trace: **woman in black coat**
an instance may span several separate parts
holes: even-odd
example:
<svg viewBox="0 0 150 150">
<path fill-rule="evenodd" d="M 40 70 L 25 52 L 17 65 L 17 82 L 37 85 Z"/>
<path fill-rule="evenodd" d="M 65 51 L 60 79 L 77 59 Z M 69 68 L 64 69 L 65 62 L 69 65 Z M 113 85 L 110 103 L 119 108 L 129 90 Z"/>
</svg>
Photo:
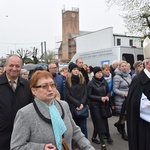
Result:
<svg viewBox="0 0 150 150">
<path fill-rule="evenodd" d="M 99 67 L 95 67 L 93 71 L 94 73 L 94 75 L 92 79 L 88 84 L 88 98 L 90 102 L 90 107 L 91 117 L 93 122 L 94 128 L 94 134 L 96 133 L 99 136 L 101 144 L 101 150 L 106 150 L 106 147 L 104 139 L 105 135 L 106 135 L 108 139 L 109 136 L 110 138 L 110 135 L 107 136 L 108 130 L 108 121 L 107 119 L 102 117 L 101 112 L 101 105 L 105 103 L 109 103 L 109 97 L 110 93 L 109 92 L 109 88 L 107 83 L 105 79 L 103 78 L 101 68 Z M 93 135 L 93 138 L 96 138 L 96 136 L 97 135 Z"/>
<path fill-rule="evenodd" d="M 76 117 L 74 112 L 76 111 L 74 110 L 82 110 L 85 106 L 87 103 L 87 88 L 85 80 L 82 74 L 82 72 L 81 74 L 77 65 L 73 63 L 71 63 L 71 65 L 69 67 L 70 73 L 68 75 L 67 79 L 65 83 L 65 99 L 68 103 L 74 120 L 77 125 L 81 128 L 81 130 L 87 139 L 88 136 L 87 131 L 87 118 Z"/>
</svg>

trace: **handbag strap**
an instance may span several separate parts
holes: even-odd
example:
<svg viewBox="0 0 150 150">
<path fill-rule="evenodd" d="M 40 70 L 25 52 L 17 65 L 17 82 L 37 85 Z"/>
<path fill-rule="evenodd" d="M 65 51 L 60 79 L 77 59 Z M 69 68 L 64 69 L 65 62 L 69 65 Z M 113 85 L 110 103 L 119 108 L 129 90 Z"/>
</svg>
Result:
<svg viewBox="0 0 150 150">
<path fill-rule="evenodd" d="M 51 119 L 46 118 L 40 111 L 37 106 L 35 102 L 36 101 L 33 101 L 33 105 L 37 113 L 42 120 L 48 123 L 52 124 Z M 62 111 L 62 115 L 61 117 L 63 120 L 65 115 L 64 110 L 61 104 L 59 104 L 61 103 L 57 101 L 60 106 Z"/>
<path fill-rule="evenodd" d="M 64 150 L 70 150 L 67 143 L 66 142 L 65 138 L 63 136 L 62 139 L 62 144 L 64 148 Z"/>
<path fill-rule="evenodd" d="M 120 75 L 126 82 L 128 85 L 129 86 L 130 85 L 128 81 L 121 75 Z"/>
<path fill-rule="evenodd" d="M 48 123 L 52 124 L 51 119 L 46 118 L 40 111 L 37 106 L 35 102 L 36 101 L 33 101 L 33 105 L 37 113 L 42 120 Z M 62 136 L 62 144 L 64 148 L 64 150 L 70 150 L 64 138 L 64 133 Z M 65 115 L 64 110 L 62 106 L 59 101 L 57 101 L 61 108 L 62 112 L 62 115 L 61 117 L 63 120 Z"/>
</svg>

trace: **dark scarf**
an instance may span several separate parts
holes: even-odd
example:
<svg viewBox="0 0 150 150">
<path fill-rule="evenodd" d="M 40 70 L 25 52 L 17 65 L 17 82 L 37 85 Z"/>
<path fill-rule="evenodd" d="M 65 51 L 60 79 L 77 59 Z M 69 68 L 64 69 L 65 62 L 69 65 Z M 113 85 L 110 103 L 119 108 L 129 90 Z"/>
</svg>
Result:
<svg viewBox="0 0 150 150">
<path fill-rule="evenodd" d="M 79 82 L 79 76 L 77 75 L 72 75 L 71 80 L 73 85 L 74 84 L 78 84 Z"/>
<path fill-rule="evenodd" d="M 100 86 L 105 83 L 105 81 L 104 77 L 100 78 L 95 78 L 97 77 L 93 76 L 93 79 L 92 79 L 94 83 L 98 86 Z"/>
<path fill-rule="evenodd" d="M 100 78 L 100 79 L 95 77 L 94 75 L 92 80 L 94 84 L 98 87 L 103 86 L 107 84 L 104 78 L 105 77 Z"/>
<path fill-rule="evenodd" d="M 104 79 L 103 75 L 102 78 L 97 78 L 94 76 L 93 75 L 94 80 L 96 80 L 98 82 L 102 82 Z"/>
</svg>

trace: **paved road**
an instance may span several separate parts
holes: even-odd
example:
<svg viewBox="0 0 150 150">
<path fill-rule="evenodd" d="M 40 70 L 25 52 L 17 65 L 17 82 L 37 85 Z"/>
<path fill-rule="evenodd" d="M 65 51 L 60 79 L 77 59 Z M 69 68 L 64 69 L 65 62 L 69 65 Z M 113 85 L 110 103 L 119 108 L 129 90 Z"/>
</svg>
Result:
<svg viewBox="0 0 150 150">
<path fill-rule="evenodd" d="M 114 126 L 114 124 L 118 119 L 118 117 L 114 116 L 110 118 L 109 119 L 109 123 L 110 133 L 113 140 L 114 141 L 112 145 L 109 145 L 106 141 L 107 150 L 128 150 L 128 142 L 123 140 L 121 137 L 121 135 L 119 134 Z M 89 116 L 87 124 L 88 126 L 88 139 L 91 141 L 91 139 L 93 131 L 93 126 L 91 118 Z M 98 145 L 91 142 L 92 144 L 95 148 L 97 150 L 101 150 L 101 145 Z"/>
</svg>

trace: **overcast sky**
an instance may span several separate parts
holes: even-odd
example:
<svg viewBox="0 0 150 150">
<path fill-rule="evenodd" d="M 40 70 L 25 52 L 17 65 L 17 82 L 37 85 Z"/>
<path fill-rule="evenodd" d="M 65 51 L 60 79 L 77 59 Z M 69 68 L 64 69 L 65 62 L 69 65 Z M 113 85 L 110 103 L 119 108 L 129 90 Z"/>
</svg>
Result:
<svg viewBox="0 0 150 150">
<path fill-rule="evenodd" d="M 125 29 L 123 23 L 123 19 L 119 16 L 120 12 L 116 6 L 114 6 L 109 9 L 106 6 L 104 0 L 0 0 L 0 57 L 4 57 L 12 50 L 16 50 L 20 48 L 29 49 L 36 47 L 40 50 L 40 43 L 46 41 L 47 45 L 47 50 L 51 50 L 56 48 L 56 44 L 57 40 L 61 37 L 62 33 L 62 9 L 65 7 L 66 10 L 75 7 L 79 8 L 79 12 L 80 30 L 83 31 L 94 31 L 109 27 L 113 27 L 114 33 L 123 34 L 125 33 Z"/>
</svg>

